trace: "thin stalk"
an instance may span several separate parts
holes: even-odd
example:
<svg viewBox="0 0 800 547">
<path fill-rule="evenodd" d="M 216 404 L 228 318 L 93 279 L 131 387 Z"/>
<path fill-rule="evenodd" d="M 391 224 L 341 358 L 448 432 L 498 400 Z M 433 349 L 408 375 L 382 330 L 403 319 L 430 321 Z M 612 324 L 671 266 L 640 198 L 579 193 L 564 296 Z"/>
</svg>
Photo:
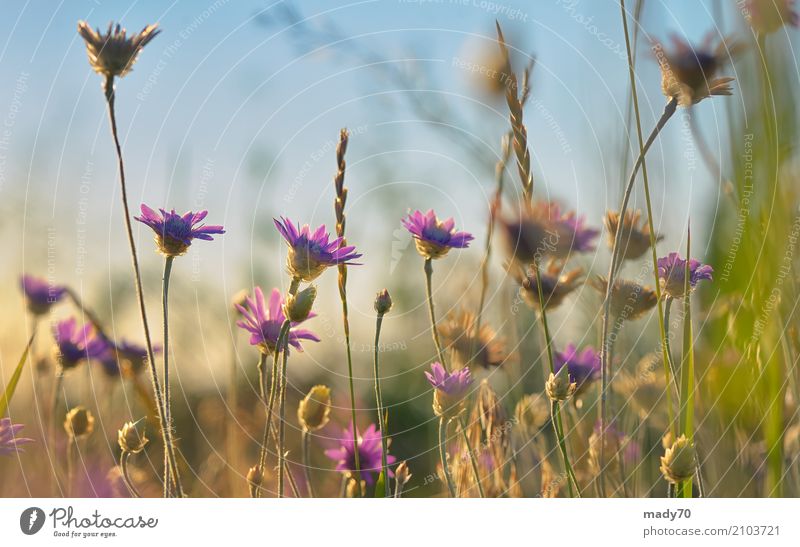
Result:
<svg viewBox="0 0 800 547">
<path fill-rule="evenodd" d="M 267 448 L 269 440 L 272 423 L 272 416 L 277 388 L 278 360 L 279 353 L 278 349 L 288 330 L 290 323 L 287 319 L 282 325 L 276 343 L 276 347 L 273 353 L 273 361 L 269 397 L 267 397 L 266 381 L 266 354 L 262 353 L 260 355 L 258 369 L 259 369 L 260 393 L 265 412 L 265 418 L 264 431 L 259 456 L 259 467 L 262 472 L 266 469 Z"/>
<path fill-rule="evenodd" d="M 61 491 L 58 475 L 57 466 L 54 464 L 59 460 L 56 456 L 56 431 L 57 425 L 56 418 L 60 393 L 63 385 L 64 372 L 63 368 L 59 366 L 56 371 L 54 381 L 50 407 L 50 412 L 48 428 L 48 449 L 51 455 L 51 460 L 53 463 L 53 482 L 52 493 L 55 498 Z"/>
<path fill-rule="evenodd" d="M 284 481 L 287 465 L 285 447 L 285 408 L 287 384 L 287 373 L 288 351 L 284 346 L 280 378 L 280 396 L 279 419 L 279 471 L 278 482 L 279 498 L 284 497 Z"/>
<path fill-rule="evenodd" d="M 485 495 L 481 480 L 476 458 L 469 441 L 464 421 L 462 417 L 458 417 L 458 425 L 463 437 L 464 444 L 467 450 L 475 481 L 481 498 L 485 498 Z"/>
<path fill-rule="evenodd" d="M 568 489 L 570 497 L 581 497 L 580 488 L 575 475 L 574 470 L 569 459 L 566 444 L 562 418 L 560 411 L 560 404 L 556 401 L 551 401 L 551 413 L 554 430 L 556 434 L 560 452 L 565 465 L 565 469 L 568 479 Z"/>
<path fill-rule="evenodd" d="M 130 477 L 129 472 L 128 461 L 131 454 L 127 451 L 122 451 L 120 458 L 120 465 L 123 479 L 125 483 L 132 495 L 136 498 L 140 498 L 142 497 Z"/>
<path fill-rule="evenodd" d="M 447 440 L 446 434 L 447 424 L 447 419 L 442 416 L 439 423 L 439 447 L 440 455 L 443 471 L 450 496 L 451 497 L 455 498 L 456 496 L 454 484 L 448 465 L 446 444 Z"/>
<path fill-rule="evenodd" d="M 302 449 L 302 459 L 304 475 L 307 487 L 308 495 L 312 498 L 316 497 L 314 490 L 310 472 L 310 432 L 304 428 L 301 433 Z"/>
<path fill-rule="evenodd" d="M 687 236 L 687 241 L 684 288 L 684 319 L 683 342 L 683 356 L 681 370 L 681 384 L 679 408 L 679 416 L 681 431 L 692 445 L 694 441 L 694 367 L 693 334 L 691 317 L 690 278 L 690 258 L 691 240 L 689 232 Z M 681 484 L 679 488 L 682 498 L 692 498 L 692 480 L 690 479 Z"/>
<path fill-rule="evenodd" d="M 432 336 L 440 363 L 447 369 L 444 353 L 442 349 L 437 327 L 434 302 L 432 296 L 432 274 L 433 270 L 431 258 L 426 258 L 424 262 L 424 271 L 426 279 L 426 292 Z"/>
<path fill-rule="evenodd" d="M 164 472 L 165 476 L 164 485 L 164 497 L 171 497 L 173 487 L 176 497 L 183 498 L 183 492 L 180 477 L 174 457 L 174 443 L 172 434 L 173 428 L 172 424 L 170 392 L 169 373 L 169 332 L 168 305 L 169 283 L 173 261 L 173 257 L 165 257 L 162 297 L 163 321 L 163 382 L 164 423 L 167 429 L 168 436 L 164 440 Z"/>
<path fill-rule="evenodd" d="M 234 498 L 236 492 L 236 479 L 240 461 L 240 452 L 238 448 L 239 443 L 236 428 L 238 409 L 237 368 L 238 366 L 235 340 L 231 347 L 232 351 L 229 381 L 227 392 L 227 405 L 231 414 L 226 416 L 226 448 L 227 468 L 229 495 Z"/>
<path fill-rule="evenodd" d="M 385 496 L 387 498 L 391 496 L 390 481 L 388 474 L 388 443 L 385 414 L 380 383 L 379 360 L 379 343 L 382 324 L 384 314 L 379 312 L 376 319 L 376 327 L 374 349 L 374 368 L 375 388 L 378 418 L 381 436 L 381 458 L 382 472 L 384 480 Z"/>
<path fill-rule="evenodd" d="M 144 332 L 148 358 L 149 370 L 163 442 L 170 447 L 170 467 L 177 470 L 177 464 L 171 440 L 171 433 L 164 420 L 165 411 L 162 393 L 157 371 L 146 310 L 139 265 L 133 233 L 127 196 L 125 170 L 120 141 L 119 142 L 115 110 L 115 100 L 114 77 L 109 75 L 104 82 L 104 93 L 106 98 L 111 131 L 118 161 L 118 168 L 120 179 L 121 194 L 126 232 L 131 254 L 135 288 Z M 178 493 L 182 495 L 182 488 L 177 484 Z"/>
<path fill-rule="evenodd" d="M 77 443 L 77 439 L 71 435 L 68 435 L 68 440 L 66 448 L 67 472 L 67 482 L 66 489 L 67 497 L 72 497 L 74 477 L 74 456 L 75 446 Z"/>
<path fill-rule="evenodd" d="M 605 495 L 605 438 L 608 420 L 608 390 L 609 378 L 613 364 L 613 346 L 621 328 L 621 319 L 618 319 L 613 323 L 611 332 L 607 340 L 604 336 L 604 349 L 603 353 L 607 362 L 607 366 L 601 366 L 601 373 L 600 408 L 599 407 L 600 421 L 599 443 L 598 480 L 599 497 L 604 497 Z"/>
</svg>

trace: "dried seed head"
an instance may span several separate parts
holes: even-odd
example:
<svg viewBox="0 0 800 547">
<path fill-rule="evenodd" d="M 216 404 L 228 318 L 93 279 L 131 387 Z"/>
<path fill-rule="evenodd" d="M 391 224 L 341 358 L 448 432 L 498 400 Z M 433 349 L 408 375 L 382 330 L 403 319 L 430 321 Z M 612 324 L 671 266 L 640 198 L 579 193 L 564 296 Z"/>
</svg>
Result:
<svg viewBox="0 0 800 547">
<path fill-rule="evenodd" d="M 636 320 L 656 305 L 657 299 L 655 292 L 649 287 L 640 285 L 632 281 L 617 279 L 614 283 L 612 290 L 610 306 L 611 314 L 622 320 Z M 606 278 L 599 276 L 589 282 L 593 287 L 604 295 L 608 284 Z"/>
<path fill-rule="evenodd" d="M 134 454 L 141 452 L 148 442 L 144 432 L 140 433 L 137 428 L 137 422 L 126 422 L 118 432 L 118 443 L 122 451 Z"/>
<path fill-rule="evenodd" d="M 382 315 L 387 313 L 391 310 L 393 303 L 390 295 L 387 289 L 384 289 L 377 293 L 374 303 L 374 308 L 377 313 Z"/>
<path fill-rule="evenodd" d="M 661 463 L 660 470 L 667 481 L 673 484 L 677 484 L 684 481 L 691 479 L 696 469 L 696 454 L 694 446 L 686 437 L 684 434 L 673 442 L 671 447 L 666 450 L 664 456 L 661 457 Z"/>
<path fill-rule="evenodd" d="M 545 390 L 549 398 L 553 401 L 564 401 L 574 394 L 577 387 L 576 383 L 571 381 L 567 366 L 562 366 L 555 374 L 551 373 L 545 385 Z"/>
<path fill-rule="evenodd" d="M 501 365 L 509 359 L 504 338 L 500 337 L 490 325 L 483 323 L 477 332 L 477 322 L 475 314 L 465 310 L 457 312 L 451 312 L 438 328 L 443 343 L 453 354 L 453 366 L 479 365 L 484 368 L 493 368 Z"/>
<path fill-rule="evenodd" d="M 517 422 L 528 437 L 534 435 L 548 421 L 550 412 L 548 403 L 542 395 L 537 394 L 523 396 L 515 407 L 515 415 Z"/>
<path fill-rule="evenodd" d="M 308 393 L 300 402 L 298 408 L 298 420 L 302 428 L 307 431 L 315 431 L 320 429 L 328 423 L 331 409 L 331 391 L 327 386 L 321 385 L 316 385 L 310 389 Z"/>
<path fill-rule="evenodd" d="M 396 467 L 395 472 L 395 478 L 397 482 L 401 487 L 408 483 L 408 482 L 413 476 L 410 472 L 409 468 L 406 461 L 403 461 Z"/>
<path fill-rule="evenodd" d="M 70 437 L 77 438 L 87 437 L 93 432 L 95 419 L 91 412 L 83 406 L 76 406 L 67 413 L 64 425 L 65 430 Z"/>
<path fill-rule="evenodd" d="M 576 268 L 569 271 L 562 271 L 562 261 L 551 260 L 539 273 L 539 277 L 542 287 L 542 297 L 546 310 L 552 310 L 559 306 L 566 297 L 581 286 L 581 277 L 584 271 L 580 268 Z M 517 273 L 517 279 L 521 286 L 520 293 L 523 299 L 532 309 L 540 309 L 539 289 L 535 271 L 532 266 L 527 273 Z"/>
<path fill-rule="evenodd" d="M 284 305 L 284 312 L 287 318 L 293 322 L 301 322 L 306 320 L 310 315 L 317 293 L 316 286 L 310 285 L 296 294 L 289 294 Z"/>
<path fill-rule="evenodd" d="M 638 210 L 634 212 L 626 211 L 621 224 L 621 257 L 624 261 L 640 258 L 650 247 L 650 233 L 649 224 L 645 221 L 640 224 L 642 212 Z M 608 211 L 603 219 L 607 230 L 609 248 L 613 248 L 617 233 L 620 228 L 620 215 L 616 212 Z M 663 236 L 656 234 L 655 241 L 661 241 Z"/>
<path fill-rule="evenodd" d="M 91 67 L 96 72 L 107 77 L 124 76 L 130 72 L 142 48 L 154 38 L 160 31 L 155 24 L 146 26 L 142 31 L 129 37 L 125 36 L 127 31 L 118 24 L 110 23 L 105 34 L 98 29 L 94 30 L 84 21 L 79 21 L 77 30 L 86 43 L 87 53 Z"/>
</svg>

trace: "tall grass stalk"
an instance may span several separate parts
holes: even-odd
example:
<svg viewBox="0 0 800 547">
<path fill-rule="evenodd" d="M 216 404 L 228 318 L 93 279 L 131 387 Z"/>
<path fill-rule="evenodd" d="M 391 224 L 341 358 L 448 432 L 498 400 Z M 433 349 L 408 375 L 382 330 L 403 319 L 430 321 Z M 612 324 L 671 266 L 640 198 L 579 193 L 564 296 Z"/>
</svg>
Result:
<svg viewBox="0 0 800 547">
<path fill-rule="evenodd" d="M 175 451 L 172 433 L 172 423 L 169 376 L 169 328 L 168 307 L 169 283 L 173 261 L 173 257 L 169 256 L 165 258 L 163 278 L 162 304 L 163 314 L 163 383 L 164 421 L 169 435 L 164 439 L 165 446 L 164 455 L 165 476 L 164 487 L 164 497 L 170 497 L 173 490 L 176 497 L 183 498 L 183 490 L 177 464 L 173 461 Z"/>
<path fill-rule="evenodd" d="M 466 426 L 462 417 L 459 416 L 458 421 L 458 426 L 462 434 L 463 439 L 468 455 L 478 491 L 481 498 L 485 498 L 485 493 L 482 484 L 476 457 L 469 441 Z"/>
<path fill-rule="evenodd" d="M 690 275 L 691 240 L 690 231 L 687 231 L 687 240 L 684 289 L 683 353 L 681 372 L 681 383 L 679 407 L 679 419 L 681 432 L 689 440 L 690 444 L 694 444 L 694 361 L 693 336 L 691 316 Z M 681 483 L 678 488 L 679 497 L 692 498 L 692 478 Z"/>
<path fill-rule="evenodd" d="M 390 480 L 388 474 L 388 440 L 387 435 L 385 410 L 383 402 L 380 380 L 379 359 L 379 346 L 380 336 L 384 313 L 377 311 L 374 348 L 374 372 L 376 401 L 378 417 L 378 423 L 381 435 L 381 464 L 384 488 L 384 496 L 387 498 L 391 497 Z"/>
<path fill-rule="evenodd" d="M 434 301 L 432 295 L 432 276 L 433 270 L 431 258 L 426 258 L 424 262 L 424 272 L 426 280 L 426 293 L 432 337 L 437 353 L 438 358 L 441 364 L 447 369 L 445 357 L 441 344 L 437 326 Z"/>
<path fill-rule="evenodd" d="M 439 448 L 442 467 L 450 497 L 455 498 L 456 496 L 456 492 L 453 479 L 448 465 L 447 448 L 447 427 L 448 419 L 441 415 L 439 422 Z"/>
<path fill-rule="evenodd" d="M 130 476 L 128 464 L 131 453 L 123 449 L 120 456 L 120 467 L 122 476 L 125 483 L 131 494 L 135 498 L 140 498 L 142 497 L 138 490 L 135 486 Z"/>
</svg>

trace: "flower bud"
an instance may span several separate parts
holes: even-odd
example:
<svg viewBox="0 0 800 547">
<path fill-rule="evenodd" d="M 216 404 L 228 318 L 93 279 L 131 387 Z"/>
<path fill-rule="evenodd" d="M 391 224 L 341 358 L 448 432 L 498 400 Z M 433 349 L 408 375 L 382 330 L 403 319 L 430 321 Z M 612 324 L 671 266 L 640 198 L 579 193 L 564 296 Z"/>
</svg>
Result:
<svg viewBox="0 0 800 547">
<path fill-rule="evenodd" d="M 294 295 L 290 294 L 287 298 L 284 307 L 284 311 L 288 319 L 293 322 L 300 322 L 306 320 L 310 315 L 317 292 L 315 285 L 311 285 Z"/>
<path fill-rule="evenodd" d="M 148 442 L 148 440 L 142 431 L 141 435 L 136 426 L 138 423 L 130 422 L 126 422 L 118 432 L 118 443 L 122 451 L 134 454 L 141 452 Z"/>
<path fill-rule="evenodd" d="M 567 366 L 563 365 L 555 374 L 551 373 L 545 385 L 545 390 L 549 398 L 553 401 L 563 401 L 569 398 L 575 391 L 577 387 L 577 383 L 571 382 Z"/>
<path fill-rule="evenodd" d="M 77 406 L 72 409 L 66 414 L 66 418 L 64 424 L 64 428 L 69 436 L 75 438 L 80 438 L 88 436 L 93 432 L 95 419 L 91 412 L 83 406 Z"/>
<path fill-rule="evenodd" d="M 328 423 L 331 407 L 331 391 L 327 386 L 321 385 L 315 385 L 299 403 L 297 414 L 299 423 L 305 431 L 315 431 L 320 429 Z"/>
<path fill-rule="evenodd" d="M 696 469 L 696 454 L 694 446 L 686 437 L 685 435 L 681 435 L 665 452 L 664 456 L 660 459 L 661 463 L 660 470 L 667 481 L 673 484 L 678 484 L 684 481 L 691 479 Z"/>
<path fill-rule="evenodd" d="M 382 315 L 387 313 L 391 310 L 393 303 L 390 295 L 387 289 L 383 289 L 383 290 L 377 293 L 374 304 L 374 307 L 377 313 Z"/>
</svg>

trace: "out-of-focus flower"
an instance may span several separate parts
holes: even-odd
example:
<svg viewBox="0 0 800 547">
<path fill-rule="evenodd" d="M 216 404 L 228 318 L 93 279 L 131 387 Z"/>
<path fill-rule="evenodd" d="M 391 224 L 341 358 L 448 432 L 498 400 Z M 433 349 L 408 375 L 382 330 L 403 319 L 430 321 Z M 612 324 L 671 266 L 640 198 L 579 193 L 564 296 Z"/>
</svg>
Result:
<svg viewBox="0 0 800 547">
<path fill-rule="evenodd" d="M 550 244 L 546 249 L 546 253 L 550 256 L 557 259 L 567 259 L 573 253 L 589 252 L 595 249 L 594 241 L 599 234 L 599 230 L 587 227 L 583 216 L 578 217 L 574 211 L 562 212 L 560 206 L 553 202 L 541 202 L 535 205 L 535 213 L 546 222 L 549 228 L 548 232 L 553 235 L 549 239 Z"/>
<path fill-rule="evenodd" d="M 570 377 L 568 368 L 561 367 L 556 373 L 550 373 L 549 377 L 545 384 L 545 392 L 552 401 L 563 401 L 569 398 L 575 393 L 577 385 Z"/>
<path fill-rule="evenodd" d="M 539 272 L 545 309 L 550 310 L 557 308 L 565 299 L 571 293 L 581 286 L 582 269 L 576 268 L 566 272 L 562 272 L 559 261 L 550 261 L 547 266 Z M 535 271 L 532 266 L 524 275 L 518 272 L 517 277 L 521 287 L 520 293 L 524 301 L 533 309 L 540 309 L 539 293 Z"/>
<path fill-rule="evenodd" d="M 280 217 L 280 220 L 274 219 L 274 223 L 278 231 L 288 244 L 287 267 L 289 274 L 295 279 L 310 282 L 317 278 L 327 267 L 342 265 L 359 265 L 351 261 L 363 256 L 355 252 L 355 246 L 341 246 L 343 238 L 337 238 L 332 241 L 324 225 L 319 226 L 312 235 L 309 225 L 295 226 L 288 218 Z"/>
<path fill-rule="evenodd" d="M 659 407 L 664 405 L 666 394 L 666 384 L 661 357 L 656 354 L 652 353 L 643 357 L 638 364 L 635 375 L 624 375 L 611 386 L 627 400 L 643 420 L 646 419 L 655 424 L 661 418 L 658 414 Z"/>
<path fill-rule="evenodd" d="M 296 294 L 289 294 L 286 299 L 284 306 L 284 312 L 287 318 L 294 323 L 298 323 L 304 321 L 310 316 L 313 305 L 316 298 L 317 292 L 316 286 L 310 285 Z"/>
<path fill-rule="evenodd" d="M 472 383 L 472 379 L 468 366 L 452 373 L 448 372 L 442 364 L 434 361 L 431 365 L 431 372 L 425 371 L 425 375 L 429 382 L 435 389 L 433 407 L 437 416 L 449 418 L 457 416 L 463 409 L 463 401 L 467 394 Z"/>
<path fill-rule="evenodd" d="M 377 313 L 383 315 L 387 313 L 391 310 L 393 304 L 392 299 L 387 289 L 384 289 L 377 293 L 374 303 L 374 308 Z"/>
<path fill-rule="evenodd" d="M 498 225 L 509 259 L 520 267 L 524 268 L 532 264 L 537 264 L 541 262 L 548 248 L 553 247 L 557 241 L 557 235 L 544 220 L 537 215 L 533 207 L 525 206 L 519 216 L 509 218 L 500 216 Z"/>
<path fill-rule="evenodd" d="M 794 27 L 798 27 L 798 15 L 794 9 L 794 0 L 746 0 L 744 11 L 746 20 L 757 33 L 764 34 L 769 34 L 777 31 L 785 25 L 789 25 Z"/>
<path fill-rule="evenodd" d="M 712 49 L 713 34 L 709 34 L 703 44 L 696 48 L 676 35 L 671 36 L 673 48 L 672 52 L 667 52 L 660 43 L 655 44 L 654 49 L 662 74 L 662 90 L 665 96 L 678 99 L 678 105 L 689 106 L 711 96 L 733 94 L 730 84 L 735 78 L 725 77 L 717 78 L 716 74 L 725 62 L 729 55 L 733 55 L 741 49 L 737 43 L 726 43 L 723 39 Z"/>
<path fill-rule="evenodd" d="M 418 210 L 402 219 L 402 223 L 413 236 L 418 252 L 425 258 L 436 259 L 444 256 L 453 248 L 467 248 L 474 237 L 466 232 L 460 232 L 455 229 L 455 223 L 453 217 L 442 221 L 438 219 L 432 208 L 425 215 Z"/>
<path fill-rule="evenodd" d="M 612 289 L 610 306 L 612 315 L 622 320 L 634 320 L 642 316 L 656 305 L 657 299 L 655 292 L 649 287 L 640 285 L 632 281 L 616 279 Z M 592 286 L 605 296 L 608 284 L 606 278 L 599 276 L 591 280 Z"/>
<path fill-rule="evenodd" d="M 382 468 L 381 455 L 381 434 L 374 424 L 370 424 L 361 436 L 357 430 L 360 476 L 361 480 L 370 485 L 374 483 L 373 473 L 380 473 Z M 339 439 L 339 446 L 325 451 L 327 457 L 337 462 L 336 470 L 353 475 L 355 471 L 354 426 L 352 422 L 342 433 Z M 387 455 L 387 464 L 392 464 L 397 460 L 393 455 Z M 393 477 L 393 473 L 389 469 L 389 475 Z"/>
<path fill-rule="evenodd" d="M 137 375 L 144 370 L 148 362 L 148 352 L 145 346 L 124 339 L 116 344 L 116 350 L 117 358 L 125 375 L 132 377 Z M 154 355 L 158 355 L 161 351 L 161 346 L 158 344 L 153 344 L 153 351 Z"/>
<path fill-rule="evenodd" d="M 540 428 L 546 424 L 550 417 L 549 404 L 542 395 L 538 394 L 524 396 L 520 399 L 515 408 L 515 415 L 517 422 L 527 435 L 534 435 Z"/>
<path fill-rule="evenodd" d="M 166 257 L 176 257 L 185 254 L 194 239 L 213 241 L 212 235 L 226 233 L 221 225 L 207 225 L 199 224 L 207 215 L 209 211 L 188 212 L 183 215 L 177 214 L 174 209 L 169 212 L 163 209 L 159 209 L 160 215 L 146 205 L 141 204 L 141 217 L 133 217 L 138 221 L 148 226 L 154 231 L 156 244 L 159 252 Z"/>
<path fill-rule="evenodd" d="M 16 436 L 25 426 L 21 424 L 13 424 L 10 418 L 0 418 L 0 455 L 6 456 L 20 452 L 24 452 L 22 445 L 34 442 L 33 439 Z"/>
<path fill-rule="evenodd" d="M 20 285 L 25 297 L 28 310 L 34 315 L 39 316 L 46 314 L 54 304 L 60 301 L 67 292 L 67 287 L 51 284 L 47 280 L 29 275 L 23 275 L 20 280 Z"/>
<path fill-rule="evenodd" d="M 649 225 L 645 220 L 639 225 L 642 212 L 638 210 L 634 212 L 626 211 L 621 228 L 621 258 L 624 260 L 630 260 L 640 258 L 650 247 L 650 230 Z M 609 210 L 604 218 L 604 222 L 608 233 L 608 246 L 613 249 L 615 238 L 620 227 L 620 218 L 618 213 Z M 663 236 L 656 234 L 654 240 L 657 242 L 662 240 Z"/>
<path fill-rule="evenodd" d="M 696 454 L 694 445 L 687 439 L 685 435 L 682 435 L 674 441 L 670 447 L 666 449 L 664 456 L 660 458 L 661 464 L 659 468 L 666 480 L 673 484 L 677 484 L 689 479 L 693 476 L 696 468 Z"/>
<path fill-rule="evenodd" d="M 674 252 L 665 257 L 659 258 L 657 262 L 658 268 L 658 274 L 661 286 L 665 293 L 674 298 L 682 298 L 686 293 L 686 260 L 681 258 L 678 253 Z M 693 289 L 700 280 L 712 280 L 713 268 L 709 265 L 705 265 L 694 259 L 689 259 L 689 290 Z"/>
<path fill-rule="evenodd" d="M 99 74 L 109 77 L 124 76 L 131 71 L 134 64 L 143 47 L 149 43 L 160 31 L 156 24 L 148 25 L 140 32 L 127 37 L 126 30 L 119 25 L 110 22 L 106 33 L 102 33 L 99 29 L 94 30 L 84 21 L 79 21 L 77 30 L 86 43 L 87 54 L 92 69 Z"/>
<path fill-rule="evenodd" d="M 566 366 L 568 370 L 571 380 L 576 383 L 576 390 L 579 394 L 585 391 L 592 381 L 598 379 L 601 373 L 601 361 L 599 353 L 592 346 L 587 346 L 583 351 L 579 352 L 574 344 L 568 344 L 562 353 L 558 351 L 554 352 L 554 367 L 556 371 L 560 371 L 562 367 Z"/>
<path fill-rule="evenodd" d="M 134 454 L 141 452 L 149 441 L 143 432 L 140 433 L 137 427 L 137 423 L 131 422 L 126 422 L 118 432 L 118 443 L 122 451 Z"/>
<path fill-rule="evenodd" d="M 459 313 L 451 312 L 438 329 L 443 341 L 445 348 L 452 351 L 455 362 L 462 366 L 476 364 L 484 368 L 490 368 L 502 365 L 508 358 L 505 345 L 505 339 L 497 335 L 490 325 L 483 323 L 477 333 L 476 317 L 474 313 L 462 309 Z"/>
<path fill-rule="evenodd" d="M 264 475 L 260 466 L 256 465 L 250 468 L 246 476 L 246 479 L 248 483 L 251 497 L 256 499 L 258 491 L 262 484 L 264 479 Z"/>
<path fill-rule="evenodd" d="M 286 318 L 283 311 L 283 303 L 280 291 L 276 289 L 272 289 L 268 307 L 265 302 L 264 295 L 260 287 L 255 287 L 255 301 L 248 296 L 245 306 L 236 305 L 243 318 L 235 323 L 241 328 L 251 333 L 250 344 L 258 347 L 264 354 L 271 354 L 276 348 L 281 327 Z M 294 322 L 287 335 L 288 344 L 299 351 L 303 351 L 300 340 L 321 341 L 318 337 L 308 330 L 295 328 Z M 312 311 L 307 318 L 316 316 Z"/>
<path fill-rule="evenodd" d="M 331 390 L 327 386 L 321 385 L 316 385 L 310 389 L 306 396 L 300 402 L 297 410 L 298 420 L 302 428 L 307 431 L 315 431 L 321 429 L 328 423 L 331 409 Z"/>
<path fill-rule="evenodd" d="M 619 461 L 619 457 L 626 464 L 631 464 L 636 462 L 640 455 L 640 448 L 636 442 L 615 427 L 613 423 L 606 425 L 606 432 L 604 436 L 604 443 L 605 447 L 604 456 L 604 461 L 606 465 L 616 465 Z M 597 422 L 589 439 L 589 451 L 592 464 L 596 469 L 598 467 L 600 459 L 600 426 Z"/>
<path fill-rule="evenodd" d="M 81 438 L 89 436 L 94 430 L 95 419 L 91 411 L 80 405 L 71 409 L 66 415 L 64 426 L 65 430 L 70 437 L 75 438 Z"/>
<path fill-rule="evenodd" d="M 57 360 L 63 369 L 70 369 L 76 367 L 84 360 L 99 359 L 106 355 L 109 347 L 108 342 L 96 333 L 92 325 L 88 323 L 78 329 L 76 318 L 70 318 L 57 323 L 54 328 L 54 335 L 56 343 Z"/>
</svg>

